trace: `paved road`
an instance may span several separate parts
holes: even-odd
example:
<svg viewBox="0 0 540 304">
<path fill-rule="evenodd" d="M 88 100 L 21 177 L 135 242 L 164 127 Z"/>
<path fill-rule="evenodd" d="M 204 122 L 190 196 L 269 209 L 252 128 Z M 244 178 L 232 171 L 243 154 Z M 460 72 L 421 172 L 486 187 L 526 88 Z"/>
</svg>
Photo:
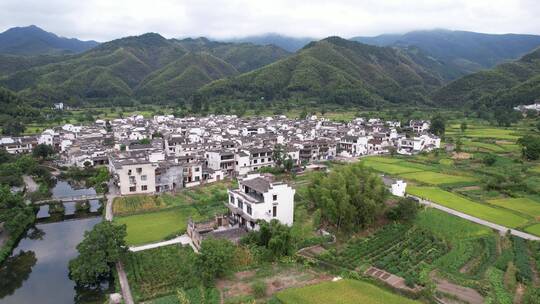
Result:
<svg viewBox="0 0 540 304">
<path fill-rule="evenodd" d="M 416 196 L 408 195 L 409 196 L 418 199 L 421 204 L 431 207 L 435 208 L 448 213 L 462 218 L 485 226 L 491 228 L 500 232 L 505 233 L 509 231 L 513 235 L 524 239 L 531 240 L 539 241 L 540 237 L 520 231 L 516 230 L 500 225 L 466 214 L 446 207 L 427 200 L 422 199 Z"/>
<path fill-rule="evenodd" d="M 39 188 L 39 186 L 34 180 L 31 176 L 27 175 L 23 175 L 23 179 L 25 184 L 26 184 L 26 189 L 28 193 L 31 193 L 37 191 Z"/>
<path fill-rule="evenodd" d="M 147 244 L 139 246 L 134 246 L 129 248 L 130 251 L 135 252 L 166 246 L 174 244 L 190 245 L 193 247 L 191 239 L 185 234 L 184 234 L 173 239 L 156 243 Z"/>
</svg>

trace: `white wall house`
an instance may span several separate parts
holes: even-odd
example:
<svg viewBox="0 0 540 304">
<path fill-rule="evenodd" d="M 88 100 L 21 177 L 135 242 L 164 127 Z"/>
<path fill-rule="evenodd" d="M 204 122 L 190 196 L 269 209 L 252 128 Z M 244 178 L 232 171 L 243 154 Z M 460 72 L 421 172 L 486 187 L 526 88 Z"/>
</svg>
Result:
<svg viewBox="0 0 540 304">
<path fill-rule="evenodd" d="M 228 189 L 229 197 L 229 201 L 227 205 L 230 211 L 230 218 L 241 226 L 250 229 L 258 229 L 257 220 L 270 221 L 275 218 L 281 223 L 290 226 L 293 224 L 294 214 L 294 198 L 295 190 L 287 184 L 282 182 L 273 182 L 270 178 L 261 176 L 260 174 L 251 174 L 239 181 L 239 189 Z"/>
<path fill-rule="evenodd" d="M 123 159 L 110 161 L 109 169 L 113 176 L 120 190 L 121 195 L 153 193 L 156 192 L 156 183 L 155 172 L 157 165 L 152 163 L 145 159 L 129 158 L 131 159 Z"/>
</svg>

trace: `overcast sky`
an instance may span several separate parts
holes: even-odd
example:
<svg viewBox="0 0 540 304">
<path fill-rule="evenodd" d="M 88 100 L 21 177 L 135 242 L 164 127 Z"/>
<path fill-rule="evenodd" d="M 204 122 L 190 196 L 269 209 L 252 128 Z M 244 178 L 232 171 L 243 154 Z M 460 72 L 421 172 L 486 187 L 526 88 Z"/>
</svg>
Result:
<svg viewBox="0 0 540 304">
<path fill-rule="evenodd" d="M 36 25 L 62 36 L 105 41 L 130 35 L 136 35 L 148 32 L 157 32 L 168 38 L 189 36 L 193 37 L 204 36 L 216 38 L 229 38 L 273 32 L 292 36 L 321 38 L 332 35 L 350 37 L 359 35 L 368 36 L 384 33 L 398 33 L 419 29 L 443 28 L 491 33 L 519 33 L 540 34 L 540 1 L 536 0 L 323 0 L 125 0 L 0 0 L 0 31 L 16 26 Z"/>
</svg>

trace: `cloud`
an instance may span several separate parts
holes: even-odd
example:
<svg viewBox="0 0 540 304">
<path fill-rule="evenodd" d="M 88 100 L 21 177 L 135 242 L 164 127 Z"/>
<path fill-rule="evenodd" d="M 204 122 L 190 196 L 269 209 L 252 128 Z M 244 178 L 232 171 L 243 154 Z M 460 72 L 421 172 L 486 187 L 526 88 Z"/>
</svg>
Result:
<svg viewBox="0 0 540 304">
<path fill-rule="evenodd" d="M 254 0 L 90 0 L 81 1 L 64 0 L 1 0 L 0 5 L 0 31 L 15 26 L 34 24 L 62 36 L 105 41 L 129 35 L 136 35 L 147 32 L 157 32 L 167 37 L 206 36 L 217 38 L 239 37 L 271 32 L 295 36 L 323 37 L 337 35 L 345 37 L 402 32 L 421 29 L 443 28 L 493 33 L 523 33 L 540 34 L 540 4 L 533 0 L 407 0 L 274 0 L 270 1 Z"/>
</svg>

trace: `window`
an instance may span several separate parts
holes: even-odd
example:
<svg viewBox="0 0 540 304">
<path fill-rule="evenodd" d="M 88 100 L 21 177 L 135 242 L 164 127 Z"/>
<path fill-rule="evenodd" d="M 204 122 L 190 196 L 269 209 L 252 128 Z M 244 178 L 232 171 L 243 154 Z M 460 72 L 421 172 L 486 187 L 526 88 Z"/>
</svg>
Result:
<svg viewBox="0 0 540 304">
<path fill-rule="evenodd" d="M 276 201 L 277 200 L 277 196 L 275 193 L 273 196 L 273 200 Z"/>
<path fill-rule="evenodd" d="M 247 209 L 247 213 L 250 215 L 252 215 L 252 210 L 251 205 L 247 204 L 249 205 L 246 205 Z"/>
<path fill-rule="evenodd" d="M 195 172 L 199 172 L 200 171 L 200 167 L 196 167 L 195 170 Z"/>
<path fill-rule="evenodd" d="M 136 172 L 139 174 L 143 173 L 142 172 L 142 168 L 136 168 Z"/>
<path fill-rule="evenodd" d="M 200 179 L 199 175 L 198 177 L 197 175 L 195 178 L 195 181 L 199 181 Z"/>
<path fill-rule="evenodd" d="M 234 204 L 235 201 L 233 196 L 231 194 L 230 199 L 230 203 L 233 204 Z"/>
<path fill-rule="evenodd" d="M 130 187 L 129 188 L 130 193 L 131 192 L 135 192 L 136 190 L 136 186 L 132 186 Z"/>
<path fill-rule="evenodd" d="M 243 201 L 239 200 L 238 201 L 238 207 L 239 209 L 243 209 Z"/>
<path fill-rule="evenodd" d="M 258 160 L 254 160 L 253 163 L 256 164 L 258 163 Z"/>
<path fill-rule="evenodd" d="M 271 162 L 272 160 L 272 158 L 268 158 L 268 161 Z"/>
<path fill-rule="evenodd" d="M 132 171 L 133 170 L 129 169 L 127 174 L 130 175 L 132 174 Z"/>
<path fill-rule="evenodd" d="M 277 206 L 273 206 L 273 210 L 272 214 L 273 212 L 273 217 L 276 217 L 277 215 Z"/>
<path fill-rule="evenodd" d="M 129 180 L 130 184 L 135 184 L 136 183 L 135 178 L 135 176 L 129 176 Z"/>
<path fill-rule="evenodd" d="M 141 181 L 146 181 L 147 179 L 147 175 L 141 175 Z"/>
<path fill-rule="evenodd" d="M 146 185 L 142 185 L 141 188 L 142 191 L 147 191 L 148 190 L 148 186 Z"/>
</svg>

